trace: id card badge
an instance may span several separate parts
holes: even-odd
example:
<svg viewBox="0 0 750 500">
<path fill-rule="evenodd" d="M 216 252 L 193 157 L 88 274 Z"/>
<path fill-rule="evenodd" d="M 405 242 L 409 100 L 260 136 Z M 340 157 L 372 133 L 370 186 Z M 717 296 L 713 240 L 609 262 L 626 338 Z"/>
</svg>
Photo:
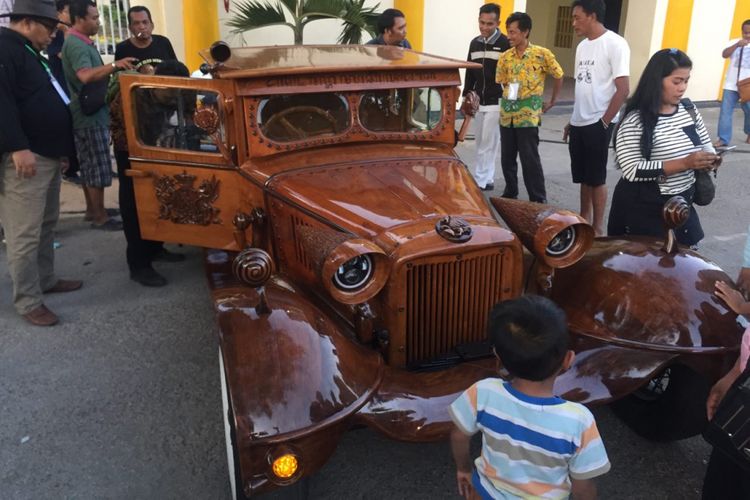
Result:
<svg viewBox="0 0 750 500">
<path fill-rule="evenodd" d="M 518 100 L 519 88 L 520 85 L 519 82 L 513 82 L 509 84 L 508 89 L 508 94 L 507 99 L 513 101 L 514 101 Z"/>
<path fill-rule="evenodd" d="M 54 88 L 66 106 L 70 105 L 71 101 L 58 81 L 50 74 L 50 80 Z"/>
</svg>

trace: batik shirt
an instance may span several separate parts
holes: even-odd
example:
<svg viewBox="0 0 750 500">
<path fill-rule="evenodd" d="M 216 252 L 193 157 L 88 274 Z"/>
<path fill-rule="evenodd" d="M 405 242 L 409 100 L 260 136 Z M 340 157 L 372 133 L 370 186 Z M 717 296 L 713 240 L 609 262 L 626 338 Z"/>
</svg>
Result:
<svg viewBox="0 0 750 500">
<path fill-rule="evenodd" d="M 510 384 L 499 379 L 484 379 L 473 385 L 451 404 L 449 411 L 453 421 L 461 431 L 469 435 L 482 432 L 482 452 L 475 462 L 476 469 L 473 484 L 482 498 L 516 499 L 521 498 L 567 499 L 572 491 L 570 478 L 584 480 L 606 473 L 611 467 L 593 416 L 587 408 L 580 404 L 566 401 L 557 397 L 542 398 L 529 396 L 514 389 Z"/>
<path fill-rule="evenodd" d="M 498 62 L 496 74 L 496 82 L 502 84 L 504 88 L 501 106 L 501 114 L 500 125 L 504 127 L 539 127 L 541 120 L 545 76 L 550 75 L 556 79 L 563 78 L 563 71 L 552 52 L 544 47 L 529 44 L 521 57 L 513 47 L 503 53 Z M 511 84 L 515 82 L 519 83 L 518 100 L 508 100 Z"/>
</svg>

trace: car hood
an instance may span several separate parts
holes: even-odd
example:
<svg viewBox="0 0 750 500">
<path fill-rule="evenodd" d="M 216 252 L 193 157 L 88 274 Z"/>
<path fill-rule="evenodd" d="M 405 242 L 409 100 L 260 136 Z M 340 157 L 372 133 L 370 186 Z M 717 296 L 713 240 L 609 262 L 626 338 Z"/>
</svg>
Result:
<svg viewBox="0 0 750 500">
<path fill-rule="evenodd" d="M 276 174 L 268 180 L 267 187 L 271 193 L 338 227 L 359 235 L 372 237 L 392 228 L 424 219 L 452 215 L 460 215 L 465 217 L 493 219 L 491 209 L 463 163 L 454 159 L 410 159 L 399 161 L 364 162 L 355 164 L 319 166 Z"/>
</svg>

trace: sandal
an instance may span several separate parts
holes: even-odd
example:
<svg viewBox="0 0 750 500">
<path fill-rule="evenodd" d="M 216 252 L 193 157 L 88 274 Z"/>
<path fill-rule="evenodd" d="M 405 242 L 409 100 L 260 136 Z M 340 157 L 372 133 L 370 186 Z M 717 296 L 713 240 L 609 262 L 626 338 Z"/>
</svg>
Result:
<svg viewBox="0 0 750 500">
<path fill-rule="evenodd" d="M 104 223 L 99 225 L 92 223 L 90 228 L 97 229 L 107 231 L 120 231 L 123 229 L 122 222 L 111 218 L 110 218 Z"/>
<path fill-rule="evenodd" d="M 106 208 L 105 210 L 108 217 L 115 217 L 120 215 L 120 210 L 115 208 Z M 93 216 L 89 215 L 85 215 L 83 220 L 89 222 L 93 220 Z"/>
</svg>

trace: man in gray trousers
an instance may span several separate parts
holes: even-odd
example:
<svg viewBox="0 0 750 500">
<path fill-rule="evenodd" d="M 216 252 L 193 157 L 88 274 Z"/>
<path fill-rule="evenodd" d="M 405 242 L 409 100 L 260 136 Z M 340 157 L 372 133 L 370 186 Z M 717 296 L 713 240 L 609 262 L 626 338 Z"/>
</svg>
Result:
<svg viewBox="0 0 750 500">
<path fill-rule="evenodd" d="M 80 289 L 82 281 L 56 279 L 54 272 L 54 229 L 58 219 L 62 161 L 72 152 L 72 127 L 67 95 L 52 74 L 46 59 L 40 53 L 51 41 L 59 23 L 54 0 L 16 0 L 13 10 L 3 17 L 10 17 L 10 28 L 0 28 L 0 109 L 4 111 L 0 124 L 0 215 L 5 231 L 8 265 L 13 285 L 13 299 L 16 310 L 29 323 L 39 326 L 50 326 L 58 323 L 58 317 L 43 304 L 43 293 L 67 292 Z"/>
</svg>

